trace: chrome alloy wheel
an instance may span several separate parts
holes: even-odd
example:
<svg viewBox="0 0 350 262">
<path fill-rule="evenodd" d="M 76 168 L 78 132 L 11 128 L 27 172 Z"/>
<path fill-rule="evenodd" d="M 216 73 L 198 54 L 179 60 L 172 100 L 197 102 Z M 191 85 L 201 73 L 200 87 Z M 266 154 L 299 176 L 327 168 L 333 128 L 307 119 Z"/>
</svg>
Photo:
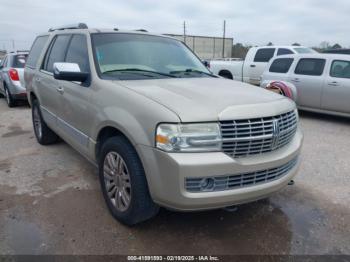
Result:
<svg viewBox="0 0 350 262">
<path fill-rule="evenodd" d="M 33 109 L 34 110 L 33 115 L 33 120 L 35 132 L 39 139 L 43 138 L 42 137 L 42 125 L 40 115 L 39 109 L 36 105 Z"/>
<path fill-rule="evenodd" d="M 118 211 L 123 212 L 127 210 L 130 204 L 131 200 L 131 192 L 130 175 L 124 160 L 118 153 L 111 151 L 106 156 L 104 160 L 104 164 L 103 168 L 104 176 L 105 188 L 107 192 L 109 198 L 111 202 Z"/>
</svg>

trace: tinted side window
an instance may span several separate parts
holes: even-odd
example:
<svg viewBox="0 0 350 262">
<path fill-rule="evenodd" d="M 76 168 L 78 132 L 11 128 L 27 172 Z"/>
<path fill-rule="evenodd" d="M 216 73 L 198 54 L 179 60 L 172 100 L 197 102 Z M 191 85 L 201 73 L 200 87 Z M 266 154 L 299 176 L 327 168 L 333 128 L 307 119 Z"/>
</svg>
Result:
<svg viewBox="0 0 350 262">
<path fill-rule="evenodd" d="M 269 62 L 269 60 L 273 57 L 275 50 L 274 48 L 262 48 L 264 49 L 259 49 L 256 54 L 254 60 L 254 62 Z"/>
<path fill-rule="evenodd" d="M 324 68 L 325 64 L 325 60 L 323 59 L 315 59 L 308 58 L 304 59 L 300 59 L 295 70 L 295 74 L 304 75 L 318 76 L 322 75 Z"/>
<path fill-rule="evenodd" d="M 44 69 L 45 70 L 49 72 L 53 72 L 53 64 L 56 62 L 64 62 L 67 48 L 71 35 L 58 35 L 55 39 L 53 44 L 50 49 L 50 52 L 48 56 L 45 60 Z"/>
<path fill-rule="evenodd" d="M 285 48 L 279 48 L 277 54 L 277 56 L 282 55 L 292 54 L 294 53 L 290 50 Z"/>
<path fill-rule="evenodd" d="M 350 63 L 349 61 L 345 61 L 337 60 L 335 61 L 333 61 L 330 74 L 332 77 L 341 78 L 350 78 Z"/>
<path fill-rule="evenodd" d="M 66 58 L 66 62 L 75 63 L 79 65 L 81 71 L 84 72 L 89 72 L 89 61 L 88 56 L 87 43 L 86 36 L 84 35 L 73 35 L 73 37 L 70 43 L 67 53 Z"/>
<path fill-rule="evenodd" d="M 289 70 L 294 60 L 295 59 L 289 58 L 281 58 L 279 59 L 275 59 L 271 65 L 269 71 L 269 72 L 280 73 L 287 73 Z"/>
<path fill-rule="evenodd" d="M 25 65 L 31 68 L 35 68 L 40 55 L 48 39 L 48 36 L 39 36 L 41 37 L 37 37 L 33 44 L 29 54 L 28 58 Z"/>
</svg>

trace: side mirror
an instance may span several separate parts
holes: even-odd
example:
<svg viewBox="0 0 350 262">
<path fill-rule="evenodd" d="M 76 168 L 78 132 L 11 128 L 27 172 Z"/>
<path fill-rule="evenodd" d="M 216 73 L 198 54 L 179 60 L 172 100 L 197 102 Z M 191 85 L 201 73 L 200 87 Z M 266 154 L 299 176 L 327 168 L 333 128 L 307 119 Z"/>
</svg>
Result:
<svg viewBox="0 0 350 262">
<path fill-rule="evenodd" d="M 54 63 L 53 68 L 54 78 L 60 80 L 72 81 L 83 82 L 88 79 L 89 73 L 85 72 L 81 72 L 80 69 L 79 65 L 75 63 Z"/>
<path fill-rule="evenodd" d="M 210 68 L 210 64 L 209 61 L 205 60 L 202 61 L 202 62 L 204 66 L 207 66 L 205 67 Z"/>
</svg>

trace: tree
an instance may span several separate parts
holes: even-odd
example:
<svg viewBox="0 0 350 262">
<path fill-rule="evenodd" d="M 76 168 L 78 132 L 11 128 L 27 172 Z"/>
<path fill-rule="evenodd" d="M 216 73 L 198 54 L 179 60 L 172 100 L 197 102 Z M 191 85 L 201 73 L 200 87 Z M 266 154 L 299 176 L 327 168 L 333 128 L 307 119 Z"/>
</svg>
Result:
<svg viewBox="0 0 350 262">
<path fill-rule="evenodd" d="M 296 42 L 297 43 L 293 43 L 292 46 L 302 46 L 300 44 Z"/>
<path fill-rule="evenodd" d="M 269 46 L 273 46 L 273 44 L 274 43 L 270 42 L 266 45 Z"/>
<path fill-rule="evenodd" d="M 333 48 L 331 49 L 340 49 L 343 47 L 337 43 L 331 47 Z"/>
<path fill-rule="evenodd" d="M 244 59 L 250 47 L 251 46 L 247 46 L 240 43 L 236 43 L 236 44 L 232 46 L 232 57 L 239 58 L 240 58 Z"/>
<path fill-rule="evenodd" d="M 320 43 L 320 48 L 323 49 L 329 49 L 330 47 L 330 43 L 326 41 L 324 41 Z"/>
</svg>

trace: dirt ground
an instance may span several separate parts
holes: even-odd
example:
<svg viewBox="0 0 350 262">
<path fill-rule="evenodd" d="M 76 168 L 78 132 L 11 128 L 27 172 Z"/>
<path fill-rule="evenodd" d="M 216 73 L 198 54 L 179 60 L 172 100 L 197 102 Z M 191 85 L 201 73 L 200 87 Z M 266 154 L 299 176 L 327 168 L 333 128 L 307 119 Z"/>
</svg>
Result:
<svg viewBox="0 0 350 262">
<path fill-rule="evenodd" d="M 103 200 L 98 181 L 96 169 L 64 142 L 52 146 L 42 147 L 36 142 L 32 129 L 30 108 L 24 104 L 10 110 L 2 98 L 0 104 L 0 254 L 218 254 L 350 254 L 350 120 L 341 118 L 309 113 L 301 113 L 301 124 L 305 137 L 302 153 L 302 163 L 294 185 L 288 187 L 266 200 L 240 206 L 236 213 L 219 210 L 197 213 L 176 213 L 162 209 L 156 218 L 131 228 L 121 225 L 110 216 Z"/>
</svg>

